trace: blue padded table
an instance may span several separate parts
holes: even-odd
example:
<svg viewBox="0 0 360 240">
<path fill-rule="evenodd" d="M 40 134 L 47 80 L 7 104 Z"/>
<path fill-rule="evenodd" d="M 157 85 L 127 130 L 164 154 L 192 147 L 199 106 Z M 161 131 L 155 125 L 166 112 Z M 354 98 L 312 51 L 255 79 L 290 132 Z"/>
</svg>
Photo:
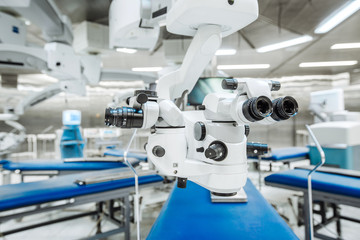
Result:
<svg viewBox="0 0 360 240">
<path fill-rule="evenodd" d="M 22 171 L 87 171 L 102 170 L 122 167 L 126 167 L 127 165 L 121 162 L 104 162 L 100 161 L 96 162 L 92 161 L 88 162 L 83 161 L 79 162 L 66 162 L 46 161 L 42 161 L 20 162 L 15 162 L 3 160 L 0 163 L 2 165 L 2 169 L 12 171 L 17 171 L 15 170 Z"/>
<path fill-rule="evenodd" d="M 326 239 L 333 239 L 317 232 L 321 227 L 326 225 L 331 222 L 336 221 L 337 232 L 340 237 L 341 235 L 341 230 L 340 219 L 343 219 L 360 223 L 360 220 L 349 217 L 342 216 L 337 206 L 340 204 L 356 207 L 360 207 L 360 177 L 348 176 L 344 175 L 344 169 L 340 174 L 336 174 L 336 169 L 333 169 L 332 173 L 324 172 L 314 172 L 312 175 L 312 194 L 313 200 L 318 201 L 320 204 L 321 225 L 319 224 L 314 226 L 315 231 L 314 233 L 315 237 Z M 310 239 L 308 216 L 308 211 L 309 207 L 307 191 L 307 176 L 310 170 L 306 169 L 296 169 L 275 173 L 265 177 L 265 184 L 270 186 L 304 192 L 304 211 L 305 233 L 306 239 Z M 333 211 L 333 215 L 329 219 L 326 215 L 326 208 L 322 202 L 331 204 Z"/>
<path fill-rule="evenodd" d="M 331 174 L 323 172 L 316 172 L 312 174 L 312 187 L 314 191 L 324 192 L 329 193 L 356 198 L 360 200 L 360 178 L 345 176 L 343 175 Z M 307 175 L 310 170 L 302 169 L 296 169 L 292 170 L 288 170 L 283 172 L 275 173 L 270 175 L 265 178 L 265 183 L 268 185 L 275 185 L 273 184 L 288 186 L 288 188 L 292 188 L 303 189 L 307 190 Z"/>
<path fill-rule="evenodd" d="M 88 172 L 84 173 L 67 175 L 42 181 L 6 185 L 0 186 L 0 211 L 8 210 L 21 207 L 37 204 L 85 195 L 109 191 L 134 186 L 134 178 L 111 181 L 81 186 L 75 183 L 76 180 L 93 176 L 98 176 L 102 174 L 102 171 L 97 171 L 95 172 Z M 157 175 L 151 175 L 149 176 L 145 176 L 139 177 L 139 185 L 155 182 L 163 181 L 163 178 Z M 128 169 L 118 168 L 120 169 L 113 169 L 105 173 L 112 174 L 119 172 L 128 171 Z"/>
<path fill-rule="evenodd" d="M 113 176 L 116 173 L 125 173 L 130 171 L 127 167 L 107 170 L 68 175 L 36 182 L 13 184 L 0 186 L 0 223 L 30 215 L 67 208 L 90 203 L 96 203 L 96 210 L 91 210 L 68 216 L 55 219 L 47 220 L 43 222 L 8 230 L 0 229 L 0 236 L 4 236 L 23 231 L 44 226 L 51 224 L 88 216 L 96 216 L 98 220 L 96 225 L 97 229 L 96 235 L 89 239 L 102 239 L 115 234 L 125 232 L 125 239 L 130 239 L 130 207 L 129 195 L 134 191 L 134 186 L 135 182 L 134 178 L 128 178 L 117 180 L 112 180 L 85 185 L 78 185 L 74 181 L 91 178 L 97 178 L 109 175 Z M 162 185 L 163 178 L 157 175 L 139 176 L 139 188 Z M 109 220 L 118 227 L 103 233 L 101 230 L 101 219 Z M 122 201 L 124 205 L 117 206 L 115 201 Z M 45 203 L 51 203 L 57 201 L 61 201 L 54 205 Z M 28 206 L 38 206 L 29 210 Z M 16 213 L 8 210 L 16 210 Z M 120 215 L 114 213 L 120 211 Z M 108 207 L 107 211 L 103 210 Z"/>
<path fill-rule="evenodd" d="M 212 203 L 210 199 L 210 192 L 206 189 L 192 182 L 188 181 L 186 189 L 174 188 L 169 198 L 163 207 L 159 216 L 153 226 L 149 234 L 147 239 L 228 239 L 277 239 L 285 239 L 289 240 L 298 238 L 270 204 L 269 204 L 257 190 L 249 179 L 244 189 L 248 197 L 248 203 Z"/>
<path fill-rule="evenodd" d="M 307 158 L 309 153 L 309 149 L 305 147 L 287 147 L 289 148 L 285 148 L 273 149 L 271 152 L 271 156 L 262 158 L 262 160 L 281 161 L 291 159 Z"/>
<path fill-rule="evenodd" d="M 103 154 L 106 156 L 123 157 L 124 157 L 124 150 L 112 149 L 107 151 Z M 147 154 L 137 153 L 129 152 L 127 156 L 129 158 L 135 158 L 141 161 L 147 161 Z"/>
</svg>

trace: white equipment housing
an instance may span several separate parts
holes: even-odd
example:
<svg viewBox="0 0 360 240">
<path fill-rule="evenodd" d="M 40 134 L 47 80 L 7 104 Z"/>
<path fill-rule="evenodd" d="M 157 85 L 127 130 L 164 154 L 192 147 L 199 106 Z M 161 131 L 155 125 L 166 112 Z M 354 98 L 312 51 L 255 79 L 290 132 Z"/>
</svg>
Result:
<svg viewBox="0 0 360 240">
<path fill-rule="evenodd" d="M 338 121 L 330 122 L 319 123 L 311 125 L 312 130 L 316 136 L 320 144 L 324 146 L 329 145 L 342 145 L 351 146 L 360 145 L 360 122 Z"/>
<path fill-rule="evenodd" d="M 141 27 L 140 4 L 140 0 L 113 0 L 110 6 L 109 17 L 109 48 L 127 48 L 140 49 L 153 50 L 157 44 L 160 34 L 160 29 L 158 25 L 151 28 L 145 28 Z"/>
<path fill-rule="evenodd" d="M 1 12 L 0 13 L 0 43 L 7 44 L 25 45 L 26 41 L 26 28 L 24 22 L 18 19 Z"/>
</svg>

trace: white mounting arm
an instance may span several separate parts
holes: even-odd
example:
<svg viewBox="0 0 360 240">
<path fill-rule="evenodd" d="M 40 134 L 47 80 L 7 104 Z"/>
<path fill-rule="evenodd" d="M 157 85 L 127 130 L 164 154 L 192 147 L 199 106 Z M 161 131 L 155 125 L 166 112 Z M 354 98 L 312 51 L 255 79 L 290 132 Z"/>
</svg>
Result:
<svg viewBox="0 0 360 240">
<path fill-rule="evenodd" d="M 27 97 L 18 104 L 14 110 L 15 115 L 22 115 L 27 109 L 40 103 L 56 95 L 61 92 L 62 92 L 61 84 L 59 83 L 55 83 L 44 89 L 43 91 L 32 94 L 31 95 Z"/>
<path fill-rule="evenodd" d="M 184 91 L 191 91 L 207 65 L 215 54 L 221 44 L 222 40 L 221 27 L 216 25 L 201 25 L 199 28 L 186 54 L 182 65 L 180 69 L 174 72 L 168 74 L 159 79 L 156 91 L 157 91 L 159 98 L 172 100 L 181 96 Z"/>
</svg>

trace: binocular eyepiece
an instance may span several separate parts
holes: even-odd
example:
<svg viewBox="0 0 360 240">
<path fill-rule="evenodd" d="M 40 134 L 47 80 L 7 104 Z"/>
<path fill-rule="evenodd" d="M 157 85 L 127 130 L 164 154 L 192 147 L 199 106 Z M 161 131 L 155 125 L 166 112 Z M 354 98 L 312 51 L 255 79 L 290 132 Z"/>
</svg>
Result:
<svg viewBox="0 0 360 240">
<path fill-rule="evenodd" d="M 251 122 L 259 121 L 269 116 L 273 111 L 273 105 L 271 101 L 268 97 L 264 96 L 259 96 L 261 97 L 255 97 L 251 98 L 244 102 L 242 109 L 245 118 Z"/>
<path fill-rule="evenodd" d="M 119 108 L 107 108 L 105 111 L 105 124 L 108 126 L 113 126 L 123 128 L 141 128 L 143 124 L 144 116 L 143 112 L 140 108 L 139 110 L 134 108 L 126 107 L 121 107 Z"/>
<path fill-rule="evenodd" d="M 268 97 L 264 96 L 254 97 L 247 100 L 243 103 L 242 110 L 244 116 L 248 121 L 253 122 L 260 121 L 269 116 L 276 121 L 286 120 L 296 115 L 298 111 L 298 103 L 293 97 L 287 96 L 283 98 L 278 98 L 272 101 Z"/>
<path fill-rule="evenodd" d="M 292 97 L 290 96 L 286 96 L 286 97 L 273 100 L 273 112 L 271 116 L 273 119 L 277 121 L 286 120 L 296 115 L 298 111 L 298 104 L 296 100 Z"/>
</svg>

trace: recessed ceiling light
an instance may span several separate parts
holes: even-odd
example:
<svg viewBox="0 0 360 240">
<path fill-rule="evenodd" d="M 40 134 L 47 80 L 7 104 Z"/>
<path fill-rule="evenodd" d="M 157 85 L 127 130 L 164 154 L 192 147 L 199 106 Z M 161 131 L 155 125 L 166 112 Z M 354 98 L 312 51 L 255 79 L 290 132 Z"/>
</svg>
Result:
<svg viewBox="0 0 360 240">
<path fill-rule="evenodd" d="M 331 49 L 349 49 L 360 48 L 360 42 L 357 42 L 353 43 L 343 43 L 335 44 L 331 46 Z"/>
<path fill-rule="evenodd" d="M 138 51 L 136 49 L 124 48 L 116 48 L 116 51 L 119 52 L 125 53 L 132 54 L 136 53 Z"/>
<path fill-rule="evenodd" d="M 256 51 L 262 53 L 276 50 L 292 46 L 300 44 L 311 41 L 313 39 L 311 36 L 307 35 L 285 41 L 269 45 L 256 49 Z"/>
<path fill-rule="evenodd" d="M 219 65 L 218 64 L 217 69 L 222 70 L 239 70 L 256 69 L 265 69 L 270 68 L 270 64 L 244 64 L 240 65 Z"/>
<path fill-rule="evenodd" d="M 136 67 L 131 69 L 133 70 L 131 71 L 138 72 L 157 72 L 162 70 L 162 67 Z"/>
<path fill-rule="evenodd" d="M 352 0 L 354 1 L 350 1 L 342 6 L 341 8 L 333 13 L 323 21 L 321 22 L 314 32 L 317 34 L 322 34 L 327 32 L 331 30 L 349 17 L 360 9 L 360 0 Z"/>
<path fill-rule="evenodd" d="M 234 55 L 236 54 L 237 50 L 235 49 L 220 49 L 216 51 L 215 55 L 218 56 Z"/>
<path fill-rule="evenodd" d="M 355 60 L 351 60 L 349 61 L 336 61 L 318 62 L 304 62 L 299 64 L 299 67 L 305 68 L 306 67 L 325 67 L 342 66 L 350 66 L 355 65 L 359 62 Z"/>
</svg>

